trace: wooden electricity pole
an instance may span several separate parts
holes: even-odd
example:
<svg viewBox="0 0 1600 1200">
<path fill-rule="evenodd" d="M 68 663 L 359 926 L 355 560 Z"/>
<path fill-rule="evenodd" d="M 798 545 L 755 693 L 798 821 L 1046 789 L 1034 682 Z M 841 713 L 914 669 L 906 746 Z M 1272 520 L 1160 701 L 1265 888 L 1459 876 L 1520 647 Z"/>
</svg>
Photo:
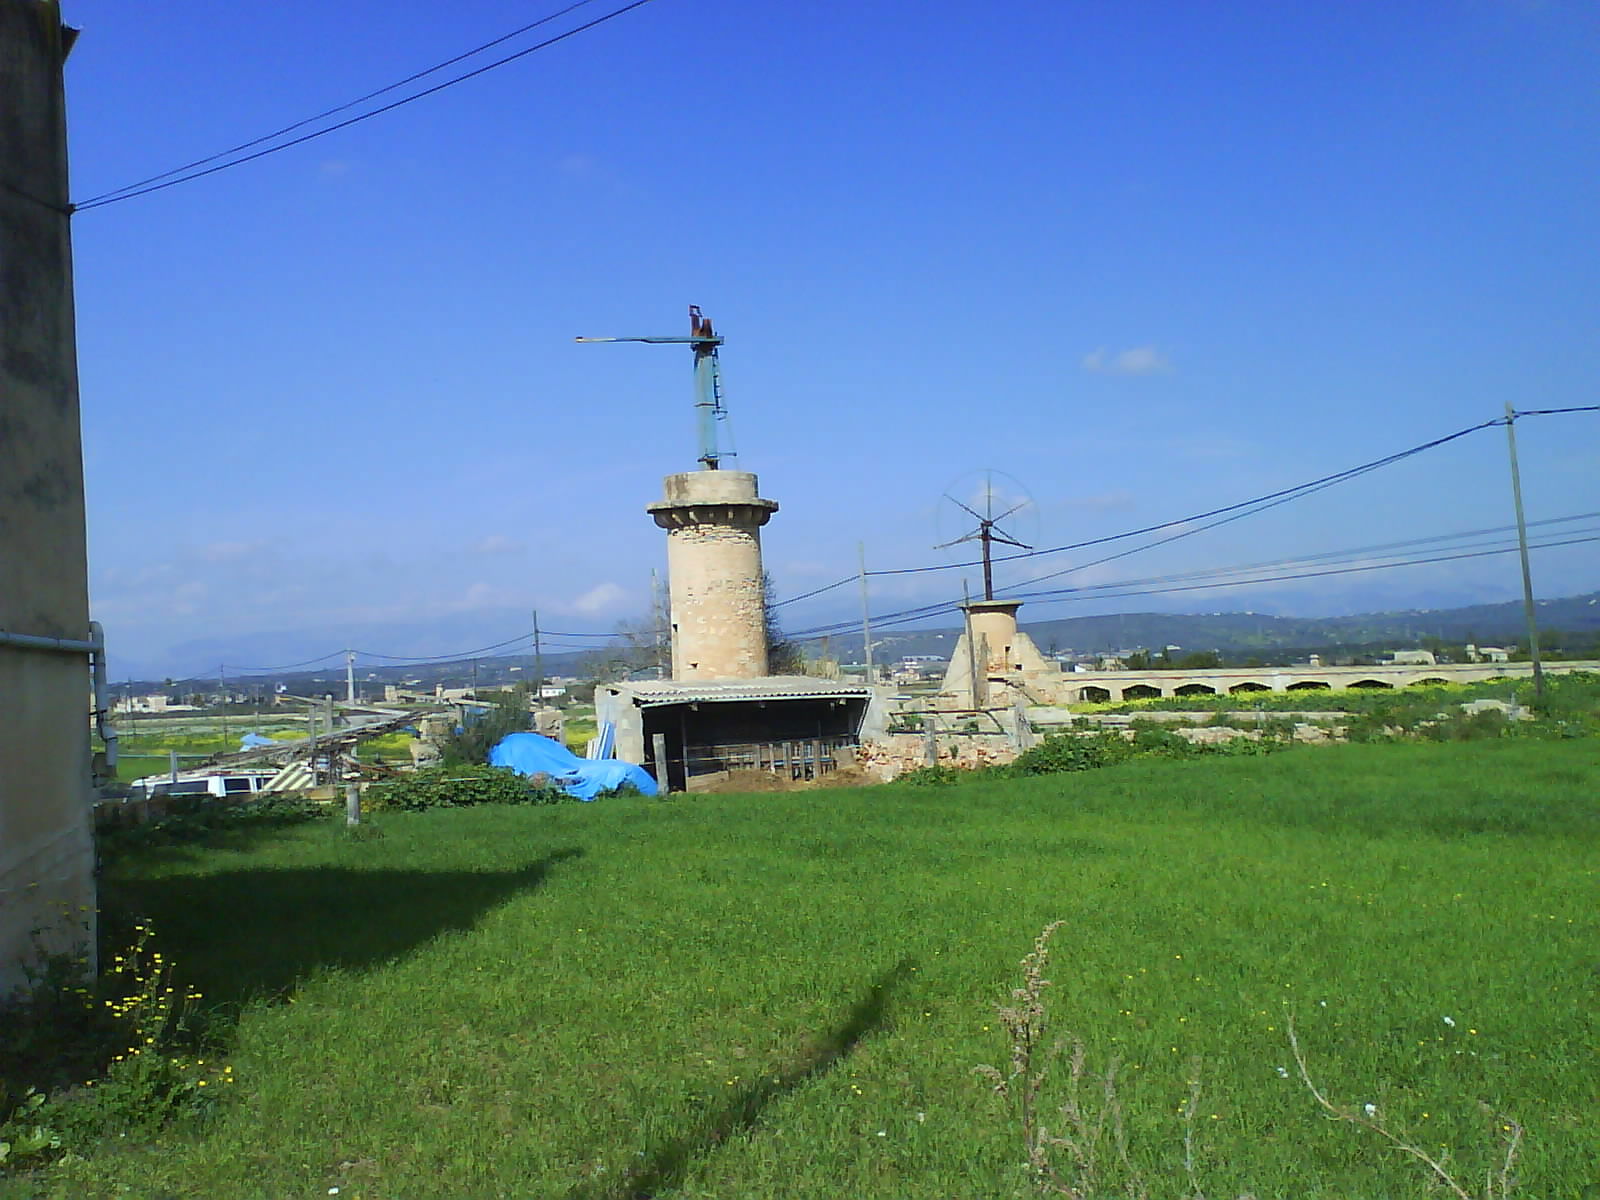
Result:
<svg viewBox="0 0 1600 1200">
<path fill-rule="evenodd" d="M 858 542 L 859 571 L 862 608 L 862 619 L 865 675 L 866 683 L 870 686 L 874 683 L 874 676 L 867 577 L 864 552 L 864 542 Z"/>
<path fill-rule="evenodd" d="M 1541 661 L 1535 604 L 1531 580 L 1531 574 L 1517 451 L 1514 428 L 1516 414 L 1512 404 L 1507 403 L 1505 424 L 1507 429 L 1511 479 L 1519 542 L 1525 616 L 1528 635 L 1536 704 L 1542 705 L 1545 698 L 1545 684 Z"/>
</svg>

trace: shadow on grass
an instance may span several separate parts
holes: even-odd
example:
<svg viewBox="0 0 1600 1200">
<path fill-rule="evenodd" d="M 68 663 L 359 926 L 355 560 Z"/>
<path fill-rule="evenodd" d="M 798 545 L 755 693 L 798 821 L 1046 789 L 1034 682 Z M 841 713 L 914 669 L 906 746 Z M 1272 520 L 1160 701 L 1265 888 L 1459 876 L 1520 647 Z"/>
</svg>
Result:
<svg viewBox="0 0 1600 1200">
<path fill-rule="evenodd" d="M 523 867 L 504 871 L 447 871 L 271 868 L 108 882 L 102 892 L 102 908 L 110 917 L 102 938 L 115 954 L 120 926 L 142 917 L 153 921 L 159 947 L 183 978 L 204 993 L 207 1008 L 236 1008 L 252 998 L 278 998 L 318 969 L 362 969 L 397 959 L 443 932 L 471 930 L 486 912 L 514 896 L 541 886 L 553 867 L 583 855 L 581 848 L 557 850 Z"/>
<path fill-rule="evenodd" d="M 104 827 L 96 832 L 97 857 L 102 871 L 113 870 L 124 858 L 136 858 L 144 867 L 160 864 L 199 862 L 212 850 L 248 852 L 292 827 L 328 821 L 328 810 L 297 802 L 293 803 L 257 803 L 226 806 L 215 804 L 199 810 L 176 811 L 148 824 Z"/>
<path fill-rule="evenodd" d="M 737 1090 L 729 1098 L 709 1110 L 692 1130 L 648 1151 L 644 1162 L 610 1190 L 585 1185 L 568 1193 L 567 1200 L 652 1200 L 658 1193 L 677 1187 L 694 1161 L 756 1125 L 767 1105 L 813 1078 L 823 1075 L 849 1056 L 863 1039 L 888 1025 L 888 1004 L 894 988 L 913 970 L 914 961 L 904 959 L 874 981 L 838 1027 L 819 1036 L 802 1049 L 787 1067 L 764 1074 L 762 1078 Z"/>
</svg>

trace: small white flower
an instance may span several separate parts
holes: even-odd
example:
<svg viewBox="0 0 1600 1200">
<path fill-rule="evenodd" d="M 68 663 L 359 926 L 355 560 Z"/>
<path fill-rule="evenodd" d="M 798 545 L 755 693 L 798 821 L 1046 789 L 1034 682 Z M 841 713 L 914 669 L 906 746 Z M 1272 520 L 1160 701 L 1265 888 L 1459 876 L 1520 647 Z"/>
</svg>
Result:
<svg viewBox="0 0 1600 1200">
<path fill-rule="evenodd" d="M 927 1115 L 925 1111 L 919 1111 L 915 1114 L 916 1120 L 920 1123 L 924 1123 Z"/>
<path fill-rule="evenodd" d="M 1442 1018 L 1444 1023 L 1449 1027 L 1454 1028 L 1456 1024 L 1455 1020 L 1450 1016 L 1447 1015 Z"/>
<path fill-rule="evenodd" d="M 1326 1008 L 1327 1004 L 1326 1000 L 1319 1001 L 1319 1006 Z"/>
<path fill-rule="evenodd" d="M 1376 1117 L 1378 1110 L 1376 1105 L 1372 1103 L 1366 1103 L 1363 1107 L 1367 1117 L 1371 1118 Z"/>
<path fill-rule="evenodd" d="M 877 1136 L 881 1138 L 887 1136 L 885 1129 L 877 1132 Z"/>
<path fill-rule="evenodd" d="M 1289 1073 L 1285 1066 L 1279 1066 L 1275 1068 L 1280 1078 L 1289 1078 Z"/>
</svg>

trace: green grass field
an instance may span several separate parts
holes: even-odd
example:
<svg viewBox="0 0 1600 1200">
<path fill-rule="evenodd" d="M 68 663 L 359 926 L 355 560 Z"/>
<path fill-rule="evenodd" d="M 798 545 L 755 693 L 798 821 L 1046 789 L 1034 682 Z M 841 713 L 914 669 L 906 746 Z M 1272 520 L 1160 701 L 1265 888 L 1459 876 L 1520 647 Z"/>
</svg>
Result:
<svg viewBox="0 0 1600 1200">
<path fill-rule="evenodd" d="M 155 1145 L 123 1141 L 47 1171 L 4 1195 L 191 1197 L 558 1197 L 582 1200 L 682 1197 L 1020 1197 L 1034 1194 L 1015 1119 L 971 1069 L 1010 1053 L 996 1013 L 1039 929 L 1060 918 L 1047 998 L 1056 1032 L 1081 1035 L 1094 1065 L 1116 1054 L 1131 1157 L 1157 1197 L 1187 1196 L 1181 1109 L 1196 1077 L 1195 1168 L 1206 1195 L 1381 1200 L 1440 1195 L 1421 1168 L 1368 1132 L 1324 1118 L 1294 1073 L 1284 1027 L 1292 1013 L 1316 1079 L 1340 1103 L 1373 1104 L 1480 1193 L 1501 1133 L 1480 1102 L 1526 1127 L 1517 1195 L 1543 1200 L 1600 1195 L 1599 849 L 1594 741 L 1338 746 L 1245 760 L 1153 761 L 1035 780 L 382 815 L 368 841 L 321 822 L 210 847 L 150 849 L 113 864 L 102 897 L 109 914 L 153 916 L 164 948 L 235 1027 L 230 1060 L 237 1080 L 207 1125 L 169 1130 Z"/>
</svg>

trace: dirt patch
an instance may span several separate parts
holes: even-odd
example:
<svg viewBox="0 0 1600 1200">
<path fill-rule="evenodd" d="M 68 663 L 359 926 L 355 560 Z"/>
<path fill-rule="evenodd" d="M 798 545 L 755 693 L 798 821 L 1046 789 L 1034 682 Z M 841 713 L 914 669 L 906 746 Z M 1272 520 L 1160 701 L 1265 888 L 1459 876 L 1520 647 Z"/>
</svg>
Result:
<svg viewBox="0 0 1600 1200">
<path fill-rule="evenodd" d="M 785 792 L 845 787 L 867 786 L 881 781 L 874 776 L 858 768 L 852 767 L 837 770 L 814 780 L 791 780 L 785 776 L 766 771 L 752 769 L 724 772 L 712 777 L 695 779 L 691 792 L 716 794 Z"/>
</svg>

